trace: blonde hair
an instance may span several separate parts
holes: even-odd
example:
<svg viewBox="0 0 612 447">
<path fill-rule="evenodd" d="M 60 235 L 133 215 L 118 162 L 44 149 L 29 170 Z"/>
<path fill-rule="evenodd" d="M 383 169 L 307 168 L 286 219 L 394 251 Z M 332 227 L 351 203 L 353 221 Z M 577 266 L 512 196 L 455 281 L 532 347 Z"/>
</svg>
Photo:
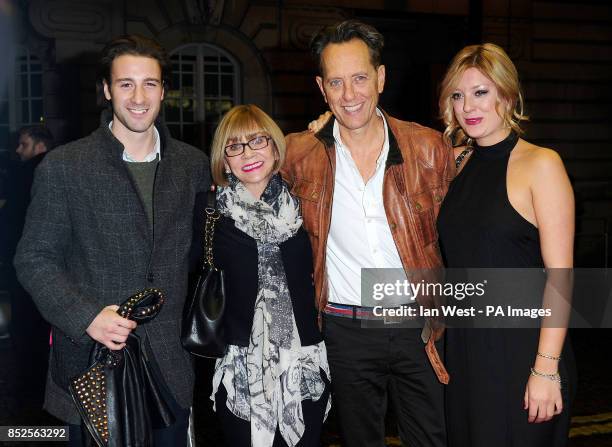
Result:
<svg viewBox="0 0 612 447">
<path fill-rule="evenodd" d="M 472 45 L 464 48 L 455 56 L 450 65 L 441 84 L 439 102 L 440 117 L 445 125 L 444 136 L 456 146 L 464 144 L 471 144 L 470 139 L 465 133 L 459 124 L 454 114 L 453 104 L 451 96 L 465 71 L 470 68 L 476 68 L 494 83 L 500 97 L 505 103 L 505 107 L 500 111 L 501 103 L 498 99 L 497 109 L 498 113 L 502 118 L 506 126 L 514 130 L 520 136 L 523 132 L 519 122 L 528 120 L 528 116 L 524 115 L 524 105 L 523 98 L 516 68 L 504 50 L 491 42 L 478 45 Z"/>
<path fill-rule="evenodd" d="M 225 153 L 224 149 L 230 140 L 237 139 L 245 135 L 255 132 L 261 131 L 269 134 L 274 144 L 272 149 L 276 151 L 277 158 L 273 167 L 273 172 L 277 173 L 285 160 L 286 146 L 284 135 L 278 126 L 271 117 L 258 107 L 252 104 L 247 105 L 237 105 L 232 108 L 224 115 L 216 129 L 211 148 L 211 171 L 214 183 L 219 186 L 227 186 L 228 182 L 224 167 Z"/>
</svg>

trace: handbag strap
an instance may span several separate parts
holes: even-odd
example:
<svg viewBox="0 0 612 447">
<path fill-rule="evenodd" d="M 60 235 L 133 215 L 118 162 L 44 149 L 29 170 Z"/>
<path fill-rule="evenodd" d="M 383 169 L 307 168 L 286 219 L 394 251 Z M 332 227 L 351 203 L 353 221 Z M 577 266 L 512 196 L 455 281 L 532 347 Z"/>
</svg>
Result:
<svg viewBox="0 0 612 447">
<path fill-rule="evenodd" d="M 204 265 L 214 270 L 213 247 L 213 240 L 215 224 L 220 217 L 220 213 L 216 208 L 216 193 L 210 190 L 207 194 L 207 206 L 205 209 L 204 243 Z"/>
</svg>

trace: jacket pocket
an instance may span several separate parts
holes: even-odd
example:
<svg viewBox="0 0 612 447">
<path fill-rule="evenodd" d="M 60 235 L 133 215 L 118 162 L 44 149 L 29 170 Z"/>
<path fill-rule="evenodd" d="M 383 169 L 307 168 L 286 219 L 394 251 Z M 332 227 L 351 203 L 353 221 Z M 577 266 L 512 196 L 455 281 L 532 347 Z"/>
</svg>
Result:
<svg viewBox="0 0 612 447">
<path fill-rule="evenodd" d="M 298 178 L 295 181 L 291 190 L 291 194 L 299 198 L 300 202 L 304 228 L 311 235 L 318 236 L 319 230 L 319 225 L 321 210 L 321 201 L 323 185 L 309 180 Z"/>
<path fill-rule="evenodd" d="M 321 195 L 322 188 L 322 184 L 317 183 L 309 180 L 297 178 L 291 190 L 291 194 L 296 196 L 303 200 L 314 202 L 319 202 Z"/>
<path fill-rule="evenodd" d="M 54 327 L 52 329 L 52 337 L 53 343 L 51 347 L 51 353 L 49 366 L 51 377 L 56 384 L 65 391 L 68 392 L 71 379 L 83 373 L 90 365 L 90 355 L 94 344 L 93 340 L 78 345 L 73 342 L 58 329 Z"/>
<path fill-rule="evenodd" d="M 411 196 L 409 199 L 409 206 L 411 211 L 415 217 L 424 246 L 431 244 L 437 240 L 436 219 L 437 213 L 440 203 L 437 202 L 435 190 L 430 190 Z"/>
</svg>

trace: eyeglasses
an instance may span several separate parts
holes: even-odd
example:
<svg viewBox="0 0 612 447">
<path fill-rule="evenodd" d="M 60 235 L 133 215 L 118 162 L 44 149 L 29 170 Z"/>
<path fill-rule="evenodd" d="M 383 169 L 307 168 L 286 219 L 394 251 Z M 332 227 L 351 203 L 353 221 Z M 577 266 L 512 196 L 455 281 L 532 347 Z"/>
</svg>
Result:
<svg viewBox="0 0 612 447">
<path fill-rule="evenodd" d="M 231 157 L 242 155 L 246 146 L 247 146 L 253 150 L 260 150 L 266 148 L 269 144 L 269 142 L 272 138 L 269 136 L 265 136 L 261 135 L 254 138 L 245 143 L 234 143 L 227 146 L 226 145 L 224 149 L 226 156 Z"/>
</svg>

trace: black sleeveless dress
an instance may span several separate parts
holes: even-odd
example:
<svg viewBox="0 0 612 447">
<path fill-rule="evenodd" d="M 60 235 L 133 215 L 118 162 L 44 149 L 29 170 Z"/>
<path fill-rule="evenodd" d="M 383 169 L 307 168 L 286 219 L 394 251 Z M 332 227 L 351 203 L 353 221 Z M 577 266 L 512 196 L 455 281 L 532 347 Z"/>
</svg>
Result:
<svg viewBox="0 0 612 447">
<path fill-rule="evenodd" d="M 446 363 L 451 379 L 446 391 L 446 404 L 449 447 L 554 447 L 567 445 L 570 417 L 570 405 L 574 387 L 573 358 L 567 342 L 558 368 L 562 379 L 563 412 L 548 422 L 537 424 L 527 423 L 528 413 L 523 408 L 524 391 L 536 356 L 539 337 L 539 329 L 482 329 L 448 328 L 446 334 Z M 543 266 L 538 230 L 515 210 L 509 202 L 506 186 L 506 176 L 509 157 L 518 140 L 518 136 L 512 132 L 506 139 L 492 146 L 484 147 L 475 146 L 474 152 L 464 167 L 451 184 L 438 216 L 438 229 L 441 249 L 447 268 L 518 268 Z"/>
</svg>

